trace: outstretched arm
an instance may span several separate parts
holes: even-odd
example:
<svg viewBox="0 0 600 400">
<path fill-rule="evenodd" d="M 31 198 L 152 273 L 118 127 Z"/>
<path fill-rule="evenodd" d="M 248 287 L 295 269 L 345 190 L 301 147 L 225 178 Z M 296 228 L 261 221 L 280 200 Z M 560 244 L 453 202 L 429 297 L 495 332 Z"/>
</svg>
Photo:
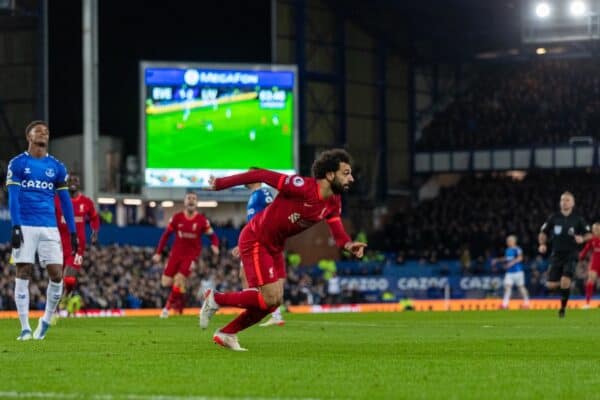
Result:
<svg viewBox="0 0 600 400">
<path fill-rule="evenodd" d="M 222 190 L 230 187 L 259 182 L 265 183 L 270 186 L 279 190 L 283 185 L 283 183 L 287 175 L 267 170 L 260 169 L 258 170 L 254 170 L 239 174 L 218 178 L 211 177 L 209 181 L 210 188 L 213 190 Z"/>
</svg>

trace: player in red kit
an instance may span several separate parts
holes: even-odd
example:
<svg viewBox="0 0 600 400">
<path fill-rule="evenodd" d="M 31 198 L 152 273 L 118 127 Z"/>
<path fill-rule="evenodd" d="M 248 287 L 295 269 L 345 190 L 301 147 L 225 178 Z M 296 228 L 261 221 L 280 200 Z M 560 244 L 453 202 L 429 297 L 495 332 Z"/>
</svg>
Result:
<svg viewBox="0 0 600 400">
<path fill-rule="evenodd" d="M 186 281 L 190 274 L 194 263 L 198 261 L 201 254 L 202 244 L 202 234 L 209 235 L 211 240 L 211 249 L 215 254 L 219 254 L 219 241 L 210 224 L 209 220 L 202 214 L 197 211 L 198 198 L 196 192 L 188 192 L 184 198 L 184 211 L 174 214 L 162 236 L 152 259 L 156 263 L 160 263 L 162 252 L 171 234 L 175 233 L 175 239 L 165 268 L 161 280 L 162 287 L 171 287 L 171 291 L 161 314 L 161 318 L 167 318 L 169 314 L 169 309 L 173 308 L 180 314 L 184 311 L 185 301 Z"/>
<path fill-rule="evenodd" d="M 240 233 L 238 246 L 249 289 L 237 292 L 223 293 L 216 293 L 210 289 L 205 292 L 200 318 L 200 328 L 206 328 L 211 318 L 220 306 L 232 306 L 246 309 L 245 311 L 224 327 L 215 332 L 212 339 L 219 345 L 238 351 L 246 350 L 239 345 L 236 334 L 260 321 L 282 303 L 286 275 L 283 252 L 286 239 L 299 233 L 325 219 L 338 247 L 345 249 L 360 259 L 367 244 L 359 242 L 353 242 L 345 231 L 341 221 L 341 194 L 347 191 L 354 180 L 352 176 L 350 155 L 345 151 L 338 148 L 321 153 L 312 166 L 313 177 L 289 176 L 266 170 L 255 170 L 232 176 L 210 180 L 211 189 L 219 190 L 234 186 L 257 182 L 263 182 L 277 189 L 279 193 L 271 205 L 253 217 Z"/>
<path fill-rule="evenodd" d="M 586 244 L 579 255 L 579 259 L 583 260 L 590 251 L 592 251 L 592 256 L 589 265 L 588 279 L 585 286 L 585 297 L 586 303 L 584 308 L 590 308 L 590 302 L 598 276 L 600 273 L 600 223 L 593 223 L 592 229 L 593 237 Z"/>
<path fill-rule="evenodd" d="M 86 247 L 86 233 L 85 226 L 88 220 L 92 231 L 90 241 L 92 245 L 96 245 L 100 226 L 100 220 L 93 201 L 80 192 L 81 184 L 79 175 L 71 174 L 68 180 L 68 188 L 72 203 L 75 217 L 76 229 L 79 242 L 79 250 L 72 256 L 70 236 L 60 205 L 60 201 L 55 196 L 55 204 L 57 223 L 61 238 L 64 261 L 64 279 L 65 295 L 67 295 L 76 287 L 76 273 L 81 267 Z"/>
</svg>

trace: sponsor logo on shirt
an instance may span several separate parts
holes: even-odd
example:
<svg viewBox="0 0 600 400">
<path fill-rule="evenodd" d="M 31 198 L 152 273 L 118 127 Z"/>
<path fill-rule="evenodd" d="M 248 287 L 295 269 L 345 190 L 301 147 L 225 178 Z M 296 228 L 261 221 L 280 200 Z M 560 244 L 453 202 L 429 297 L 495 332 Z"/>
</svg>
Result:
<svg viewBox="0 0 600 400">
<path fill-rule="evenodd" d="M 560 235 L 562 231 L 562 226 L 558 225 L 555 225 L 554 228 L 554 234 L 556 235 Z"/>
<path fill-rule="evenodd" d="M 178 231 L 178 235 L 180 238 L 187 239 L 195 239 L 199 236 L 197 234 L 193 233 Z"/>
<path fill-rule="evenodd" d="M 23 180 L 21 183 L 21 187 L 26 188 L 33 188 L 44 189 L 53 190 L 55 185 L 51 182 L 36 180 Z"/>
</svg>

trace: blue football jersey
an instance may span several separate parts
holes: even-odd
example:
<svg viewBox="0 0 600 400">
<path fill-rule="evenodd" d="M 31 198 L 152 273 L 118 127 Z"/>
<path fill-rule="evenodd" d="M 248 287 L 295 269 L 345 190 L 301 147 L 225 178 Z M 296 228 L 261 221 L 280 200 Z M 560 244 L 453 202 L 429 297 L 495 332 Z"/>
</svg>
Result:
<svg viewBox="0 0 600 400">
<path fill-rule="evenodd" d="M 522 254 L 522 251 L 520 247 L 516 246 L 515 247 L 511 247 L 506 249 L 505 252 L 505 258 L 507 262 L 510 262 L 517 258 L 518 256 Z M 514 272 L 518 272 L 523 270 L 523 266 L 521 262 L 518 262 L 508 269 L 506 272 L 512 273 Z"/>
<path fill-rule="evenodd" d="M 56 190 L 68 190 L 67 182 L 68 176 L 66 168 L 62 163 L 52 156 L 48 155 L 40 159 L 30 156 L 28 152 L 24 152 L 13 158 L 8 165 L 6 184 L 20 186 L 18 201 L 20 208 L 21 224 L 25 226 L 52 227 L 57 227 L 54 202 L 54 198 Z"/>
<path fill-rule="evenodd" d="M 273 197 L 271 193 L 268 189 L 264 188 L 259 188 L 252 193 L 248 201 L 247 206 L 247 221 L 249 221 L 258 213 L 267 207 L 271 203 L 273 202 Z"/>
</svg>

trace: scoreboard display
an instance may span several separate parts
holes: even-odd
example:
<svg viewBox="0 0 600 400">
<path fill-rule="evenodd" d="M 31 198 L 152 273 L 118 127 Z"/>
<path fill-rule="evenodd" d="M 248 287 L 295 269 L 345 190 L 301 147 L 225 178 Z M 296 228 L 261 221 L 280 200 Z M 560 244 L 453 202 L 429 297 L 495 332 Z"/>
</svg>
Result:
<svg viewBox="0 0 600 400">
<path fill-rule="evenodd" d="M 297 171 L 296 86 L 296 70 L 294 66 L 256 65 L 191 65 L 142 62 L 141 67 L 142 93 L 141 152 L 145 173 L 145 183 L 147 187 L 205 187 L 210 176 L 222 176 L 246 171 L 250 167 L 265 168 L 289 174 Z"/>
</svg>

